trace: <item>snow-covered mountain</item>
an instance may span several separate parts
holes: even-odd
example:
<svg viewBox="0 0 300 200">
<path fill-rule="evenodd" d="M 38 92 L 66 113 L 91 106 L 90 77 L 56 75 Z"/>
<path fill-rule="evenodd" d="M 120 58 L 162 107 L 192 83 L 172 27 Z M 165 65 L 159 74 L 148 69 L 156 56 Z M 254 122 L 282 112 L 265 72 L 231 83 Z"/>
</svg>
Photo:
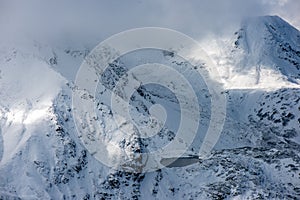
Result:
<svg viewBox="0 0 300 200">
<path fill-rule="evenodd" d="M 240 29 L 235 32 L 230 39 L 205 46 L 216 65 L 223 80 L 216 80 L 223 84 L 227 99 L 226 121 L 220 138 L 209 158 L 199 161 L 192 156 L 193 164 L 180 167 L 171 165 L 165 168 L 149 173 L 128 172 L 110 169 L 98 161 L 85 148 L 77 133 L 72 114 L 72 91 L 79 90 L 74 83 L 76 73 L 85 56 L 90 52 L 91 48 L 83 46 L 53 45 L 35 41 L 28 41 L 24 44 L 7 44 L 0 47 L 0 199 L 173 199 L 300 199 L 300 32 L 277 16 L 266 16 L 248 19 L 243 22 Z M 175 136 L 180 120 L 178 100 L 169 90 L 151 84 L 138 89 L 131 99 L 132 115 L 141 120 L 136 123 L 143 123 L 143 117 L 148 117 L 151 105 L 158 103 L 165 106 L 168 116 L 166 124 L 158 134 L 150 138 L 140 140 L 135 129 L 129 129 L 126 134 L 114 136 L 116 130 L 110 108 L 105 102 L 103 98 L 129 68 L 140 64 L 157 62 L 171 66 L 181 72 L 193 85 L 201 107 L 201 128 L 185 156 L 198 154 L 210 117 L 210 105 L 209 94 L 202 79 L 191 71 L 185 70 L 188 64 L 173 52 L 146 49 L 127 54 L 112 63 L 100 79 L 105 87 L 99 90 L 96 104 L 103 137 L 125 149 L 127 155 L 132 156 L 136 153 L 156 150 L 169 143 Z"/>
</svg>

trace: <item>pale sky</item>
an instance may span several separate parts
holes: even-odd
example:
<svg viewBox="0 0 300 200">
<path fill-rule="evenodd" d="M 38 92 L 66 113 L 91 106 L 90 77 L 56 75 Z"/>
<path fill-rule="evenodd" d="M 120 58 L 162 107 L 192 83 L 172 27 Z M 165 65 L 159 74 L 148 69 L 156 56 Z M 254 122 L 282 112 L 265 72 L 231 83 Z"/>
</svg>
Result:
<svg viewBox="0 0 300 200">
<path fill-rule="evenodd" d="M 1 31 L 5 30 L 9 32 L 22 34 L 29 33 L 38 36 L 60 37 L 65 35 L 76 38 L 82 37 L 87 38 L 100 38 L 104 39 L 116 33 L 132 28 L 151 26 L 156 26 L 175 29 L 191 36 L 195 38 L 199 38 L 208 33 L 220 34 L 231 33 L 239 24 L 243 18 L 251 16 L 268 15 L 278 15 L 293 25 L 300 29 L 300 0 L 189 0 L 185 1 L 179 0 L 114 0 L 108 0 L 104 1 L 90 0 L 83 1 L 75 0 L 51 0 L 47 1 L 39 0 L 28 0 L 24 1 L 10 0 L 0 0 L 0 25 Z"/>
</svg>

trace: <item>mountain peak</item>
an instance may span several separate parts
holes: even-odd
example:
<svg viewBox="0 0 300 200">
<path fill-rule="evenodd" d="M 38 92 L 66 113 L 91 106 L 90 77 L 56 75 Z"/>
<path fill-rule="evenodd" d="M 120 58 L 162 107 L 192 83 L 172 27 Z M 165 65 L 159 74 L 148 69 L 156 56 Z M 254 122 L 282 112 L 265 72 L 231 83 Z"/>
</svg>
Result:
<svg viewBox="0 0 300 200">
<path fill-rule="evenodd" d="M 267 15 L 263 16 L 260 16 L 250 17 L 243 20 L 243 23 L 252 23 L 256 22 L 257 23 L 287 23 L 288 25 L 288 22 L 287 22 L 280 17 L 276 15 Z"/>
<path fill-rule="evenodd" d="M 295 32 L 297 36 L 298 34 L 299 36 L 299 30 L 298 30 L 286 21 L 280 17 L 276 15 L 272 16 L 266 15 L 268 16 L 261 16 L 246 18 L 246 19 L 242 21 L 242 28 L 249 29 L 256 29 L 257 34 L 259 34 L 263 31 L 267 31 L 273 33 L 271 32 L 277 31 L 278 33 L 278 31 L 284 35 L 287 33 L 290 33 Z"/>
<path fill-rule="evenodd" d="M 291 81 L 294 82 L 299 82 L 300 76 L 300 32 L 298 30 L 278 16 L 260 16 L 246 19 L 242 22 L 241 27 L 236 33 L 235 31 L 236 38 L 234 41 L 234 48 L 240 52 L 243 51 L 244 57 L 236 59 L 239 61 L 238 66 L 244 69 L 246 69 L 250 67 L 263 65 L 272 69 L 279 71 Z M 238 53 L 239 58 L 242 55 Z"/>
<path fill-rule="evenodd" d="M 252 42 L 257 42 L 262 39 L 266 41 L 268 38 L 265 36 L 271 36 L 276 37 L 272 39 L 279 39 L 280 41 L 288 39 L 292 43 L 299 45 L 300 43 L 300 35 L 299 30 L 298 30 L 287 22 L 278 16 L 257 16 L 259 17 L 254 17 L 248 18 L 242 21 L 241 27 L 240 31 L 241 29 L 246 34 L 251 37 Z"/>
</svg>

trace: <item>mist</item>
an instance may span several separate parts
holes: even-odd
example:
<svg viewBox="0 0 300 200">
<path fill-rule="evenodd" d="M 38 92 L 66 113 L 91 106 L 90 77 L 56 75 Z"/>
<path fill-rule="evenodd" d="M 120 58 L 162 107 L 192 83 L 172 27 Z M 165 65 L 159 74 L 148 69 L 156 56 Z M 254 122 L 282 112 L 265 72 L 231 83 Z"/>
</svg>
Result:
<svg viewBox="0 0 300 200">
<path fill-rule="evenodd" d="M 203 0 L 199 1 L 195 0 L 188 1 L 172 0 L 162 0 L 144 1 L 140 0 L 124 1 L 119 0 L 115 1 L 98 1 L 94 0 L 84 1 L 60 1 L 56 0 L 50 1 L 46 1 L 30 0 L 26 1 L 2 0 L 0 3 L 0 25 L 2 33 L 14 38 L 28 36 L 37 39 L 41 37 L 51 39 L 61 39 L 66 38 L 72 40 L 84 40 L 89 41 L 94 40 L 99 41 L 119 32 L 133 28 L 149 26 L 154 26 L 174 29 L 182 32 L 194 38 L 198 39 L 211 34 L 221 36 L 233 32 L 239 25 L 243 18 L 262 15 L 279 15 L 295 26 L 300 26 L 299 17 L 300 3 L 296 0 L 254 0 L 250 1 L 246 0 L 230 0 L 226 1 L 210 0 Z"/>
</svg>

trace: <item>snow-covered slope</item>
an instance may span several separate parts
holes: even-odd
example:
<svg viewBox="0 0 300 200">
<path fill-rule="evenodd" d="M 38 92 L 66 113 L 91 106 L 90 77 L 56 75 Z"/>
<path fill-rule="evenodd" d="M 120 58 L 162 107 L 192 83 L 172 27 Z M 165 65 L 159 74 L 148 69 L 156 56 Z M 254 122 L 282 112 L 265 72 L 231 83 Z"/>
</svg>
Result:
<svg viewBox="0 0 300 200">
<path fill-rule="evenodd" d="M 227 111 L 226 120 L 222 134 L 210 157 L 188 166 L 163 168 L 154 172 L 144 174 L 114 170 L 108 168 L 93 157 L 84 147 L 78 137 L 73 119 L 71 93 L 78 89 L 73 81 L 79 66 L 89 51 L 88 47 L 52 46 L 37 42 L 30 42 L 25 45 L 2 46 L 0 50 L 0 199 L 133 199 L 296 199 L 300 198 L 300 61 L 300 32 L 275 15 L 244 20 L 240 29 L 234 34 L 232 39 L 221 45 L 211 54 L 223 78 L 220 82 L 224 83 L 227 97 Z M 126 54 L 111 65 L 101 78 L 105 86 L 104 90 L 99 92 L 98 116 L 102 123 L 103 136 L 124 148 L 131 156 L 138 152 L 153 151 L 169 143 L 174 137 L 180 120 L 178 101 L 170 91 L 156 85 L 141 86 L 131 99 L 132 115 L 139 119 L 149 116 L 149 108 L 158 102 L 165 107 L 168 115 L 166 125 L 157 135 L 147 139 L 139 139 L 135 131 L 116 137 L 109 136 L 109 130 L 115 130 L 109 108 L 103 98 L 127 70 L 137 65 L 150 62 L 163 63 L 180 71 L 194 86 L 201 108 L 201 128 L 187 154 L 197 155 L 210 118 L 210 102 L 208 92 L 202 79 L 193 72 L 186 70 L 187 64 L 173 53 L 159 50 L 144 50 Z"/>
<path fill-rule="evenodd" d="M 237 35 L 237 39 L 234 44 L 237 49 L 242 48 L 245 54 L 244 58 L 240 62 L 240 67 L 245 68 L 253 66 L 265 66 L 275 70 L 279 70 L 284 75 L 292 81 L 300 78 L 299 70 L 300 68 L 300 38 L 299 31 L 291 26 L 280 18 L 276 16 L 263 17 L 253 18 L 245 21 L 239 31 L 235 33 Z"/>
<path fill-rule="evenodd" d="M 277 16 L 266 16 L 262 17 L 259 17 L 247 19 L 243 21 L 239 30 L 235 32 L 233 37 L 229 40 L 221 41 L 217 41 L 215 45 L 212 44 L 204 45 L 208 50 L 212 52 L 212 56 L 220 67 L 219 69 L 224 79 L 225 87 L 230 89 L 237 88 L 243 88 L 247 89 L 252 88 L 261 88 L 265 89 L 272 88 L 279 88 L 283 86 L 288 87 L 295 87 L 293 83 L 299 84 L 300 54 L 300 38 L 299 31 Z"/>
</svg>

